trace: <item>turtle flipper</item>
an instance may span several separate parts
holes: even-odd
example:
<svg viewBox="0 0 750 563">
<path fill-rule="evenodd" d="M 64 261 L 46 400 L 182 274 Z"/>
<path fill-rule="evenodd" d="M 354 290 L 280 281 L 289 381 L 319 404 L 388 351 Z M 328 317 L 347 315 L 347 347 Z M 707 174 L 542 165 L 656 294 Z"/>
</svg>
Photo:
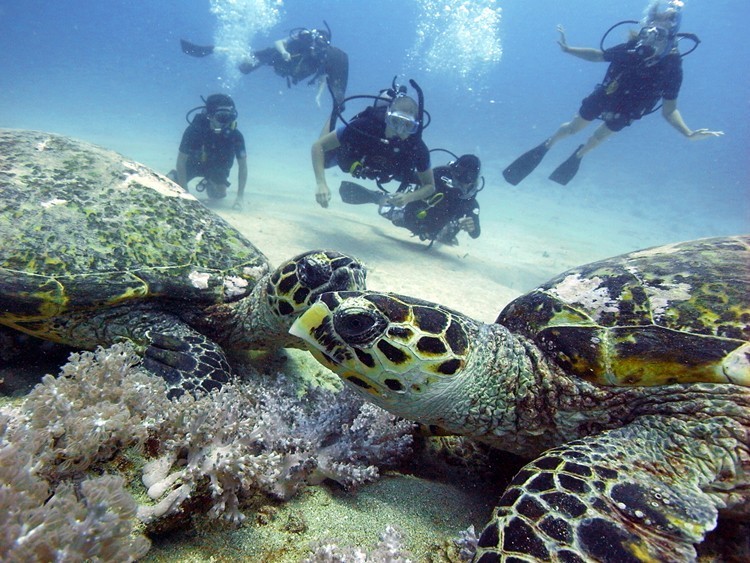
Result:
<svg viewBox="0 0 750 563">
<path fill-rule="evenodd" d="M 732 492 L 727 490 L 728 475 L 742 471 L 737 452 L 742 449 L 740 424 L 724 416 L 706 421 L 659 420 L 655 417 L 645 417 L 627 426 L 575 441 L 548 451 L 520 471 L 502 496 L 490 522 L 482 533 L 475 562 L 495 561 L 504 556 L 530 561 L 692 561 L 697 558 L 694 545 L 701 542 L 705 534 L 716 526 L 719 507 L 725 507 Z"/>
<path fill-rule="evenodd" d="M 192 332 L 186 335 L 179 335 L 158 333 L 152 334 L 151 341 L 144 354 L 143 366 L 165 380 L 169 388 L 168 396 L 177 397 L 187 391 L 191 392 L 200 391 L 206 392 L 220 387 L 230 379 L 231 369 L 222 348 L 207 337 L 197 332 Z"/>
</svg>

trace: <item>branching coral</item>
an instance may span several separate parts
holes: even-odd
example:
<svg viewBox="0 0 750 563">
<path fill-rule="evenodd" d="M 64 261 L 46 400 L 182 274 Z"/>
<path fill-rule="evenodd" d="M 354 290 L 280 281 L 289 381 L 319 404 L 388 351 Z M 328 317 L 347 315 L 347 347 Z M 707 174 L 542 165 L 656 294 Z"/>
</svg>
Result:
<svg viewBox="0 0 750 563">
<path fill-rule="evenodd" d="M 109 471 L 108 463 L 127 448 L 158 453 L 143 469 L 143 482 L 155 503 L 138 507 L 138 518 L 148 523 L 180 512 L 190 498 L 211 497 L 210 515 L 238 522 L 244 518 L 241 509 L 243 497 L 262 493 L 286 500 L 303 486 L 330 478 L 349 489 L 378 477 L 378 467 L 397 463 L 411 451 L 411 425 L 363 402 L 352 393 L 311 389 L 300 399 L 294 386 L 282 376 L 265 378 L 248 373 L 245 380 L 200 397 L 184 396 L 177 400 L 168 400 L 163 382 L 138 368 L 139 359 L 127 345 L 118 345 L 72 356 L 58 377 L 47 376 L 26 398 L 20 423 L 25 430 L 25 444 L 35 479 L 44 479 L 39 486 L 65 491 L 65 482 L 84 479 L 92 471 Z M 21 475 L 8 476 L 11 488 L 28 488 Z"/>
<path fill-rule="evenodd" d="M 184 397 L 177 402 L 176 420 L 166 421 L 162 433 L 171 436 L 165 443 L 166 451 L 162 457 L 150 463 L 144 471 L 144 483 L 149 489 L 149 496 L 159 502 L 154 506 L 141 508 L 139 515 L 145 522 L 172 513 L 207 479 L 213 502 L 211 514 L 240 522 L 244 517 L 239 509 L 241 496 L 259 491 L 283 499 L 290 498 L 302 485 L 317 483 L 329 477 L 349 489 L 378 478 L 378 466 L 395 464 L 411 451 L 411 423 L 397 420 L 380 409 L 364 404 L 355 396 L 345 391 L 336 394 L 318 389 L 310 390 L 303 400 L 297 399 L 294 387 L 281 376 L 268 383 L 227 385 L 222 390 L 200 398 Z"/>
<path fill-rule="evenodd" d="M 40 470 L 51 482 L 79 475 L 94 464 L 109 460 L 121 449 L 131 446 L 140 447 L 149 436 L 149 429 L 160 423 L 160 413 L 166 412 L 170 405 L 163 382 L 134 367 L 140 360 L 130 348 L 124 345 L 118 345 L 108 349 L 100 349 L 93 353 L 73 354 L 57 378 L 47 374 L 27 397 L 25 403 L 29 427 L 39 431 L 41 442 L 37 444 L 36 453 L 40 463 Z"/>
<path fill-rule="evenodd" d="M 40 439 L 35 431 L 23 426 L 8 428 L 8 417 L 0 417 L 0 523 L 0 560 L 9 562 L 46 561 L 134 561 L 149 550 L 149 541 L 134 534 L 136 503 L 124 487 L 122 477 L 107 475 L 84 480 L 78 485 L 68 482 L 61 483 L 52 491 L 49 483 L 37 475 L 36 469 L 39 463 L 23 446 L 29 443 L 38 443 Z"/>
</svg>

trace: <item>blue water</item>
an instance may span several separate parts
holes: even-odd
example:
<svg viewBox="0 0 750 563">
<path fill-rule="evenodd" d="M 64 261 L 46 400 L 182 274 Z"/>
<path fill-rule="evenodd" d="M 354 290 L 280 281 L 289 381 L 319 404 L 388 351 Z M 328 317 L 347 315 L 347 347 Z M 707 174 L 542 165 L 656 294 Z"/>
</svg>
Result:
<svg viewBox="0 0 750 563">
<path fill-rule="evenodd" d="M 684 60 L 685 76 L 678 105 L 689 127 L 724 130 L 724 138 L 690 142 L 677 133 L 656 112 L 618 134 L 585 158 L 579 177 L 565 189 L 550 182 L 545 177 L 583 141 L 589 130 L 556 146 L 534 175 L 516 189 L 505 183 L 499 172 L 518 155 L 540 142 L 577 111 L 580 101 L 602 77 L 607 65 L 585 62 L 562 53 L 556 44 L 556 24 L 564 24 L 571 46 L 597 46 L 602 33 L 617 20 L 640 18 L 645 0 L 559 2 L 555 0 L 480 1 L 463 3 L 502 14 L 498 25 L 463 36 L 474 40 L 464 47 L 450 41 L 461 12 L 455 9 L 455 19 L 431 21 L 424 11 L 426 5 L 461 7 L 458 1 L 379 0 L 375 2 L 286 0 L 279 8 L 278 22 L 270 26 L 256 21 L 252 47 L 263 48 L 295 26 L 321 26 L 324 18 L 333 30 L 333 43 L 350 54 L 349 94 L 373 93 L 388 85 L 394 75 L 421 83 L 433 122 L 424 135 L 429 146 L 446 148 L 458 153 L 476 152 L 484 161 L 488 187 L 482 195 L 484 220 L 491 220 L 493 204 L 515 197 L 554 198 L 564 210 L 588 205 L 593 213 L 619 211 L 622 223 L 644 216 L 660 229 L 664 221 L 680 224 L 680 235 L 705 236 L 750 231 L 748 166 L 750 78 L 745 70 L 750 51 L 746 28 L 750 20 L 750 3 L 734 0 L 687 0 L 681 29 L 700 35 L 701 46 Z M 329 103 L 318 109 L 314 102 L 315 88 L 302 85 L 290 89 L 267 68 L 233 81 L 221 57 L 197 59 L 182 55 L 177 41 L 182 37 L 203 45 L 214 42 L 223 24 L 207 0 L 20 1 L 0 3 L 0 126 L 50 130 L 101 143 L 165 172 L 171 167 L 183 128 L 185 111 L 200 104 L 199 96 L 225 90 L 235 98 L 251 156 L 267 154 L 271 144 L 279 159 L 307 169 L 310 146 L 326 117 Z M 435 37 L 448 41 L 432 47 L 431 55 L 453 53 L 443 64 L 426 65 L 430 40 Z M 300 197 L 313 197 L 312 171 L 299 180 Z M 423 61 L 413 56 L 418 30 L 426 31 Z M 622 27 L 610 36 L 610 43 L 623 39 Z M 502 48 L 502 56 L 493 62 L 490 49 Z M 238 4 L 275 6 L 275 2 L 242 2 Z"/>
</svg>

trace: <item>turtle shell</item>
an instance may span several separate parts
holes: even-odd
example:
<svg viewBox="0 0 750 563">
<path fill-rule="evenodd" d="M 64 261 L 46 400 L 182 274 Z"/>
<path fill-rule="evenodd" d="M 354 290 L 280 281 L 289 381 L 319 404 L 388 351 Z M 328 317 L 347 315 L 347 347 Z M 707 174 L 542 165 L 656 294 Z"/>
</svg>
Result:
<svg viewBox="0 0 750 563">
<path fill-rule="evenodd" d="M 77 310 L 107 307 L 145 300 L 165 299 L 203 305 L 239 299 L 248 294 L 268 267 L 267 258 L 239 232 L 167 178 L 116 153 L 79 141 L 43 132 L 0 130 L 0 321 L 6 325 L 50 318 Z"/>
<path fill-rule="evenodd" d="M 658 385 L 670 383 L 717 382 L 750 385 L 750 235 L 683 242 L 634 252 L 572 269 L 510 303 L 500 314 L 496 322 L 534 341 L 539 348 L 567 372 L 600 384 L 615 385 Z"/>
</svg>

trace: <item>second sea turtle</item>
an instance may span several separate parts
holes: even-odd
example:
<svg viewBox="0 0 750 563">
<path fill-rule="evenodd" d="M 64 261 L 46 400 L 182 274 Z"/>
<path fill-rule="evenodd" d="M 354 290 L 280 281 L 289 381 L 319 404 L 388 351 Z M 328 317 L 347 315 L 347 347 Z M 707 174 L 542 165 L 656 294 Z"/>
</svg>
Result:
<svg viewBox="0 0 750 563">
<path fill-rule="evenodd" d="M 339 375 L 367 399 L 397 415 L 446 431 L 472 437 L 497 448 L 534 459 L 514 477 L 481 535 L 475 560 L 484 563 L 499 561 L 693 561 L 696 557 L 695 547 L 716 525 L 719 514 L 747 520 L 750 510 L 750 235 L 676 243 L 631 253 L 570 270 L 507 305 L 494 324 L 481 323 L 446 307 L 411 297 L 377 292 L 337 292 L 325 294 L 293 324 L 291 332 L 308 341 L 317 359 Z"/>
</svg>

